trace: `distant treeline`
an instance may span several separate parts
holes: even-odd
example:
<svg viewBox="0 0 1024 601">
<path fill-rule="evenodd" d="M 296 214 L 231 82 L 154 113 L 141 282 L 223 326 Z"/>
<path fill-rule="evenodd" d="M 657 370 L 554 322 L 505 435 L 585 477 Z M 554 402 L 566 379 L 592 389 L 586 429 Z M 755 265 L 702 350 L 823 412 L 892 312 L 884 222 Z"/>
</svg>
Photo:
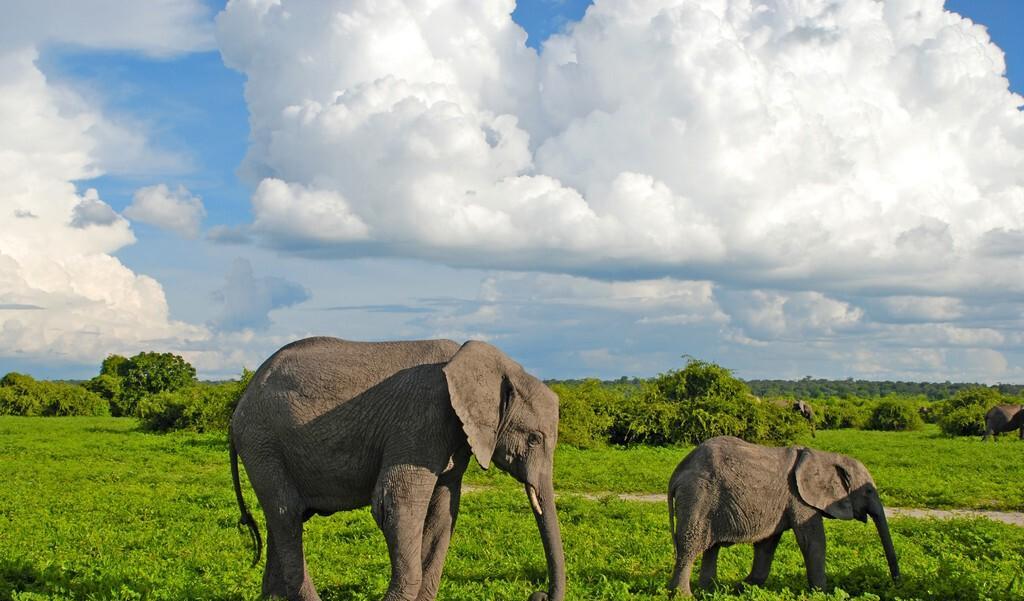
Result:
<svg viewBox="0 0 1024 601">
<path fill-rule="evenodd" d="M 981 387 L 991 388 L 1008 397 L 1024 397 L 1024 384 L 999 384 L 988 386 L 976 383 L 880 381 L 847 379 L 841 380 L 817 379 L 806 377 L 799 380 L 768 380 L 764 379 L 744 380 L 751 393 L 763 398 L 831 399 L 835 398 L 858 399 L 870 399 L 890 396 L 919 397 L 932 401 L 938 401 L 950 398 L 965 390 Z M 617 379 L 600 381 L 607 386 L 640 386 L 646 379 L 624 376 Z M 583 383 L 586 379 L 545 380 L 548 385 L 559 383 L 571 386 Z"/>
<path fill-rule="evenodd" d="M 808 399 L 841 398 L 878 398 L 888 396 L 913 396 L 924 397 L 931 401 L 936 401 L 950 398 L 965 390 L 976 388 L 983 385 L 975 383 L 880 381 L 845 379 L 841 380 L 813 379 L 807 376 L 799 380 L 745 380 L 753 394 L 762 397 L 788 397 Z M 1024 385 L 1014 384 L 998 384 L 990 387 L 1007 396 L 1021 396 L 1024 391 Z"/>
</svg>

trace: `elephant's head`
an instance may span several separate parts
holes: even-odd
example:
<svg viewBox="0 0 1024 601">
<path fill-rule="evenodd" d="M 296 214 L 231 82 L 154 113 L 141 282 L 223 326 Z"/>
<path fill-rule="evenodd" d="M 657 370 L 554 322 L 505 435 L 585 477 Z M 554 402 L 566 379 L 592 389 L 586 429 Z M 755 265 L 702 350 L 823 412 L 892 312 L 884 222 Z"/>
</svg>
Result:
<svg viewBox="0 0 1024 601">
<path fill-rule="evenodd" d="M 795 467 L 795 482 L 799 497 L 807 504 L 823 512 L 826 516 L 839 519 L 857 519 L 865 523 L 869 515 L 874 521 L 882 543 L 891 575 L 894 581 L 900 578 L 899 568 L 884 509 L 877 489 L 870 474 L 862 463 L 845 455 L 802 448 Z"/>
<path fill-rule="evenodd" d="M 553 462 L 557 439 L 559 412 L 557 394 L 492 345 L 471 340 L 462 346 L 444 368 L 452 404 L 463 426 L 473 453 L 481 467 L 487 469 L 492 462 L 524 484 L 542 537 L 549 572 L 549 589 L 546 597 L 552 601 L 562 601 L 565 593 L 565 566 L 553 486 Z M 530 599 L 545 599 L 545 594 L 539 593 Z"/>
</svg>

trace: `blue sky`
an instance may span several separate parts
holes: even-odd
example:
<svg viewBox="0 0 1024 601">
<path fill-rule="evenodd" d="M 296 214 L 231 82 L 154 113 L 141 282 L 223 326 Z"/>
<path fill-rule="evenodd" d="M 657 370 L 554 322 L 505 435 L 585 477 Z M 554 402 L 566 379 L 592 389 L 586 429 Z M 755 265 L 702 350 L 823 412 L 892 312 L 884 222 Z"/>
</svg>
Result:
<svg viewBox="0 0 1024 601">
<path fill-rule="evenodd" d="M 66 208 L 92 264 L 68 266 L 75 247 L 52 257 L 11 254 L 22 268 L 69 274 L 57 283 L 0 278 L 0 320 L 11 336 L 0 339 L 0 365 L 46 377 L 88 377 L 106 353 L 170 349 L 188 356 L 210 378 L 250 369 L 287 340 L 318 333 L 360 339 L 441 337 L 489 339 L 543 377 L 648 376 L 680 365 L 685 354 L 722 363 L 744 377 L 851 377 L 938 380 L 1024 381 L 1024 333 L 1020 329 L 1021 211 L 1024 128 L 993 60 L 1004 51 L 1010 91 L 1024 91 L 1024 4 L 1009 0 L 947 0 L 945 8 L 985 26 L 992 41 L 937 7 L 903 17 L 912 33 L 859 0 L 802 14 L 773 1 L 766 12 L 735 22 L 686 2 L 656 16 L 611 0 L 583 19 L 590 2 L 549 0 L 519 3 L 513 25 L 453 0 L 451 11 L 424 16 L 367 13 L 365 27 L 389 43 L 378 48 L 365 30 L 331 38 L 319 8 L 295 9 L 311 29 L 302 35 L 270 13 L 259 16 L 264 38 L 243 31 L 257 10 L 242 2 L 220 15 L 224 3 L 199 4 L 145 21 L 151 35 L 139 40 L 113 20 L 107 38 L 33 31 L 25 14 L 24 40 L 1 53 L 32 49 L 34 69 L 44 77 L 35 105 L 88 120 L 80 146 L 50 150 L 53 157 L 86 155 L 81 166 L 52 176 L 75 186 Z M 108 255 L 122 264 L 109 299 L 74 280 L 109 268 Z M 348 129 L 331 130 L 381 98 L 404 93 L 412 103 L 390 105 Z M 48 200 L 11 193 L 12 212 L 48 219 L 30 207 Z M 884 25 L 901 49 L 883 52 L 866 43 Z M 414 112 L 425 97 L 444 100 L 405 118 L 396 106 Z M 30 168 L 42 151 L 24 150 Z M 734 35 L 749 35 L 740 54 Z M 386 86 L 404 80 L 413 92 Z"/>
</svg>

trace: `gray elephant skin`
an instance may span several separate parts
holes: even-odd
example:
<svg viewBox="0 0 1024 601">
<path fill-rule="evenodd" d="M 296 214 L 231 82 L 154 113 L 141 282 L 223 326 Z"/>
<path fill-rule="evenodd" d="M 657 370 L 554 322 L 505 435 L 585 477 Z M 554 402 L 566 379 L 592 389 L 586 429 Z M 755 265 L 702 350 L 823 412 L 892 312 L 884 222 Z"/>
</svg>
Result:
<svg viewBox="0 0 1024 601">
<path fill-rule="evenodd" d="M 792 410 L 800 414 L 810 425 L 812 437 L 816 437 L 815 416 L 812 406 L 804 400 L 793 401 Z"/>
<path fill-rule="evenodd" d="M 997 405 L 989 410 L 985 416 L 985 420 L 986 428 L 982 440 L 986 440 L 991 437 L 994 441 L 999 434 L 1019 430 L 1019 437 L 1024 440 L 1024 406 L 1018 405 Z"/>
<path fill-rule="evenodd" d="M 562 601 L 565 593 L 565 567 L 553 486 L 553 457 L 557 440 L 558 398 L 551 390 L 495 347 L 473 340 L 461 346 L 449 340 L 367 343 L 320 337 L 297 341 L 280 349 L 258 369 L 233 414 L 230 432 L 231 460 L 235 490 L 243 519 L 255 538 L 257 564 L 261 547 L 259 531 L 243 500 L 238 474 L 239 456 L 263 509 L 267 526 L 267 557 L 261 589 L 265 597 L 307 601 L 320 599 L 306 568 L 302 543 L 303 523 L 311 517 L 367 506 L 385 537 L 391 561 L 391 579 L 384 601 L 434 600 L 458 512 L 462 477 L 472 453 L 485 470 L 493 463 L 523 483 L 543 541 L 549 577 L 549 591 L 534 593 L 531 599 Z"/>
<path fill-rule="evenodd" d="M 676 560 L 669 593 L 691 595 L 690 578 L 694 560 L 702 553 L 699 586 L 706 589 L 715 581 L 719 548 L 737 543 L 754 543 L 753 568 L 744 582 L 760 585 L 768 578 L 775 550 L 784 531 L 793 529 L 805 561 L 807 577 L 811 587 L 824 588 L 826 584 L 824 518 L 874 520 L 893 579 L 898 581 L 899 569 L 883 506 L 868 470 L 859 462 L 847 456 L 800 447 L 776 448 L 751 444 L 737 438 L 724 436 L 709 439 L 697 447 L 678 465 L 669 482 L 668 497 L 671 530 L 675 545 Z"/>
</svg>

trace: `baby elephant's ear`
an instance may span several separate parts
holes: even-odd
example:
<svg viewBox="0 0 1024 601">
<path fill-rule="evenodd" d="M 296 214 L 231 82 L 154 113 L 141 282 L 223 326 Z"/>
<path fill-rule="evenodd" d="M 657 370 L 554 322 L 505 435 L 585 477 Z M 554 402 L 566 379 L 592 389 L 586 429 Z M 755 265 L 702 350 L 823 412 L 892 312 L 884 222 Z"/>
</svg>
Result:
<svg viewBox="0 0 1024 601">
<path fill-rule="evenodd" d="M 850 519 L 854 517 L 852 504 L 849 498 L 850 490 L 850 474 L 838 463 L 836 455 L 807 449 L 802 449 L 796 463 L 795 477 L 798 494 L 805 503 L 820 510 L 831 517 L 839 519 Z"/>
</svg>

